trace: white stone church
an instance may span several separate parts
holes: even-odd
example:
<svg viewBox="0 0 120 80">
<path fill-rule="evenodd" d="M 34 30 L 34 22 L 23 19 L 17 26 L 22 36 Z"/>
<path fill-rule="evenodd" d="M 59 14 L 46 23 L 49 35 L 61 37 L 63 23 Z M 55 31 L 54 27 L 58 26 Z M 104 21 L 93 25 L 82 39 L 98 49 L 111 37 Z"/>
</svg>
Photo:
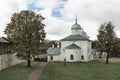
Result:
<svg viewBox="0 0 120 80">
<path fill-rule="evenodd" d="M 48 49 L 47 52 L 47 60 L 50 61 L 63 61 L 72 62 L 76 62 L 80 61 L 87 62 L 93 59 L 93 56 L 91 52 L 92 52 L 91 45 L 91 41 L 87 35 L 86 32 L 85 33 L 83 29 L 77 22 L 77 18 L 75 21 L 75 24 L 72 25 L 71 30 L 71 34 L 64 38 L 60 40 L 60 41 L 61 46 L 59 48 L 59 43 L 57 48 L 55 48 L 53 47 Z"/>
</svg>

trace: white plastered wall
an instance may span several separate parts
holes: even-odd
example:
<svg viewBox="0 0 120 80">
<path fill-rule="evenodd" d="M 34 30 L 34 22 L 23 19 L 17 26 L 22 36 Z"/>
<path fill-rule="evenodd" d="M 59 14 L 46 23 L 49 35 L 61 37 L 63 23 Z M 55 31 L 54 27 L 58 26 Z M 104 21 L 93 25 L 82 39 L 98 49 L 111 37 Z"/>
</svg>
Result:
<svg viewBox="0 0 120 80">
<path fill-rule="evenodd" d="M 17 64 L 24 62 L 25 61 L 18 59 L 15 55 L 17 54 L 6 54 L 4 55 L 0 55 L 0 70 L 1 70 L 14 65 Z"/>
</svg>

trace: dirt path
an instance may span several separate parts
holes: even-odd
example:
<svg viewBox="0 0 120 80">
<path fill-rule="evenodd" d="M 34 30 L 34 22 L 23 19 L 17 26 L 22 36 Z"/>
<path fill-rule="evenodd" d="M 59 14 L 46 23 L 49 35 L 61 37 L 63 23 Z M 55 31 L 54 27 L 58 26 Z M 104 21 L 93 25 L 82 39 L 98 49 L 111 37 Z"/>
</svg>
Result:
<svg viewBox="0 0 120 80">
<path fill-rule="evenodd" d="M 38 80 L 40 76 L 42 71 L 44 68 L 46 64 L 46 62 L 41 62 L 40 64 L 29 77 L 28 80 Z"/>
</svg>

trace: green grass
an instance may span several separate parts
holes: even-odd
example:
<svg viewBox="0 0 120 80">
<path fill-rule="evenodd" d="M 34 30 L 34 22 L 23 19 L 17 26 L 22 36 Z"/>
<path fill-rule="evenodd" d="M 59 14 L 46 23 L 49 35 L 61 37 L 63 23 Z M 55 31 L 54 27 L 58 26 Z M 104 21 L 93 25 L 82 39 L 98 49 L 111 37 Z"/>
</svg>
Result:
<svg viewBox="0 0 120 80">
<path fill-rule="evenodd" d="M 32 62 L 32 67 L 31 68 L 27 68 L 26 65 L 26 63 L 19 64 L 9 68 L 5 69 L 1 71 L 0 72 L 0 80 L 28 80 L 28 76 L 32 73 L 39 63 L 37 62 Z"/>
<path fill-rule="evenodd" d="M 39 80 L 120 80 L 120 62 L 116 63 L 105 64 L 105 63 L 99 60 L 95 60 L 87 63 L 76 62 L 78 63 L 67 63 L 66 67 L 62 62 L 51 62 L 47 63 L 47 65 L 43 71 L 43 72 Z"/>
</svg>

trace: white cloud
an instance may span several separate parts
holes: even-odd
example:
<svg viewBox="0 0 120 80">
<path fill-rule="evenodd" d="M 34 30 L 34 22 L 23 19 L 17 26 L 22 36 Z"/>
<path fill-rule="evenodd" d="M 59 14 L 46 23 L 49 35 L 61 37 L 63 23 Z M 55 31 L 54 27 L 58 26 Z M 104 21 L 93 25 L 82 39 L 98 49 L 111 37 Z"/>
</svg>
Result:
<svg viewBox="0 0 120 80">
<path fill-rule="evenodd" d="M 72 27 L 69 27 L 69 22 L 65 22 L 65 21 L 52 16 L 52 11 L 54 8 L 58 8 L 61 7 L 62 4 L 64 4 L 62 1 L 58 0 L 52 0 L 54 1 L 48 0 L 40 0 L 42 1 L 37 0 L 37 1 L 38 2 L 34 3 L 35 7 L 40 8 L 44 8 L 44 9 L 40 11 L 36 11 L 37 13 L 41 13 L 45 18 L 45 22 L 44 20 L 45 26 L 46 24 L 45 30 L 47 34 L 47 39 L 58 40 L 62 38 L 64 37 L 62 36 L 68 35 L 70 32 L 70 28 Z"/>
<path fill-rule="evenodd" d="M 31 2 L 36 6 L 34 7 L 41 8 L 49 8 L 54 9 L 52 8 L 57 8 L 61 7 L 62 4 L 64 4 L 64 1 L 58 0 L 51 0 L 53 1 L 49 0 L 38 0 Z"/>
<path fill-rule="evenodd" d="M 115 30 L 118 36 L 120 37 L 120 19 L 119 21 L 120 15 L 120 1 L 118 0 L 69 0 L 65 2 L 64 0 L 0 0 L 1 1 L 0 6 L 0 18 L 1 16 L 0 23 L 0 36 L 3 36 L 3 32 L 7 23 L 10 21 L 11 15 L 15 12 L 17 12 L 24 9 L 28 9 L 26 8 L 30 5 L 28 4 L 34 4 L 34 7 L 39 8 L 45 8 L 41 10 L 33 10 L 41 14 L 46 18 L 44 22 L 46 25 L 45 29 L 47 33 L 47 39 L 53 39 L 57 40 L 66 36 L 70 34 L 71 31 L 70 31 L 72 24 L 74 24 L 75 15 L 77 14 L 78 16 L 78 22 L 87 33 L 91 40 L 92 39 L 96 39 L 97 31 L 97 30 L 101 23 L 108 22 L 108 21 L 112 21 L 115 26 Z M 62 18 L 57 18 L 52 16 L 52 12 L 54 8 L 58 8 L 60 7 L 64 7 L 59 9 L 62 15 L 63 15 Z"/>
<path fill-rule="evenodd" d="M 60 39 L 64 37 L 62 36 L 68 35 L 70 32 L 70 28 L 72 27 L 69 27 L 69 23 L 70 25 L 69 21 L 68 23 L 63 20 L 53 17 L 52 16 L 52 9 L 48 8 L 45 9 L 41 11 L 36 13 L 41 13 L 45 18 L 45 22 L 44 20 L 45 26 L 46 24 L 45 30 L 47 34 L 47 39 L 59 40 Z"/>
<path fill-rule="evenodd" d="M 104 23 L 105 22 L 112 21 L 115 26 L 116 26 L 115 28 L 116 32 L 119 28 L 120 30 L 120 19 L 119 21 L 120 15 L 120 1 L 118 0 L 89 0 L 91 1 L 87 0 L 69 0 L 67 4 L 66 3 L 63 10 L 61 10 L 61 12 L 64 16 L 64 18 L 73 19 L 73 16 L 77 14 L 78 15 L 79 23 L 84 25 L 81 27 L 85 28 L 85 29 L 90 37 L 92 38 L 90 39 L 95 39 L 96 33 L 97 35 L 97 30 L 100 24 Z M 120 32 L 117 32 L 117 35 L 120 35 Z"/>
<path fill-rule="evenodd" d="M 0 0 L 1 4 L 0 2 L 0 19 L 1 17 L 0 22 L 0 29 L 1 27 L 0 32 L 0 37 L 3 36 L 5 36 L 3 31 L 4 31 L 5 28 L 7 24 L 10 20 L 11 17 L 13 13 L 24 9 L 27 9 L 26 1 L 24 0 L 18 0 L 20 1 L 16 0 Z"/>
</svg>

